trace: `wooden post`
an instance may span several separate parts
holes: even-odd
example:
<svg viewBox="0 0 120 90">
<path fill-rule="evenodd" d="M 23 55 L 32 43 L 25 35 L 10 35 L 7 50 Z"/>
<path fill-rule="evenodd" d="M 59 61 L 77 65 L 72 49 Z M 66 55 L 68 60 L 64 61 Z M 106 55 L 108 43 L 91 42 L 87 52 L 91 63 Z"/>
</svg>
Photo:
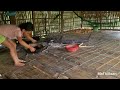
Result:
<svg viewBox="0 0 120 90">
<path fill-rule="evenodd" d="M 82 30 L 83 23 L 83 19 L 81 19 L 81 28 Z"/>
<path fill-rule="evenodd" d="M 83 27 L 83 19 L 81 19 L 81 30 Z M 81 16 L 83 17 L 84 14 L 81 10 L 80 15 Z"/>
<path fill-rule="evenodd" d="M 63 33 L 64 25 L 64 20 L 63 15 L 64 11 L 61 11 L 61 33 Z"/>
<path fill-rule="evenodd" d="M 61 32 L 60 20 L 60 15 L 59 16 L 59 32 Z M 61 13 L 59 10 L 59 14 Z"/>
<path fill-rule="evenodd" d="M 45 23 L 44 21 L 45 27 L 45 33 L 47 36 L 47 28 L 46 30 L 47 22 L 47 18 L 46 15 L 44 19 Z"/>
<path fill-rule="evenodd" d="M 111 29 L 111 17 L 110 18 L 110 28 L 108 29 Z M 111 11 L 109 14 L 110 14 L 109 16 L 111 16 L 111 15 Z M 112 26 L 114 26 L 113 24 Z"/>
<path fill-rule="evenodd" d="M 33 25 L 34 29 L 33 30 L 33 36 L 35 36 L 35 13 L 36 12 L 32 11 L 32 15 Z"/>
<path fill-rule="evenodd" d="M 51 33 L 51 29 L 50 25 L 51 19 L 51 11 L 47 11 L 48 15 L 48 23 L 49 29 L 49 33 Z"/>
<path fill-rule="evenodd" d="M 4 24 L 6 24 L 6 21 L 4 19 L 5 15 L 4 17 L 4 12 L 1 13 L 1 18 Z"/>
<path fill-rule="evenodd" d="M 15 16 L 9 16 L 10 18 L 10 24 L 16 24 L 16 20 Z"/>
<path fill-rule="evenodd" d="M 100 31 L 102 28 L 102 23 L 101 25 L 102 21 L 102 12 L 100 12 Z"/>
<path fill-rule="evenodd" d="M 73 28 L 72 28 L 74 31 L 75 24 L 74 17 L 74 13 L 72 11 L 72 17 L 73 15 L 72 19 L 73 17 Z"/>
</svg>

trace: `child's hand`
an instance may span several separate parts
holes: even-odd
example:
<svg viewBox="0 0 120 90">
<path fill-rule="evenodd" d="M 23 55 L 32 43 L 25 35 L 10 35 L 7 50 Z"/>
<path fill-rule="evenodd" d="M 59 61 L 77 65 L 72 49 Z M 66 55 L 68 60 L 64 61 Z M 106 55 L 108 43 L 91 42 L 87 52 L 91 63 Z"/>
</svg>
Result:
<svg viewBox="0 0 120 90">
<path fill-rule="evenodd" d="M 31 52 L 35 52 L 36 49 L 35 48 L 31 46 L 30 48 L 29 48 Z"/>
<path fill-rule="evenodd" d="M 34 44 L 28 44 L 33 47 L 35 47 L 39 45 L 36 43 L 32 43 Z"/>
<path fill-rule="evenodd" d="M 36 43 L 38 41 L 34 40 L 33 39 L 32 43 Z"/>
</svg>

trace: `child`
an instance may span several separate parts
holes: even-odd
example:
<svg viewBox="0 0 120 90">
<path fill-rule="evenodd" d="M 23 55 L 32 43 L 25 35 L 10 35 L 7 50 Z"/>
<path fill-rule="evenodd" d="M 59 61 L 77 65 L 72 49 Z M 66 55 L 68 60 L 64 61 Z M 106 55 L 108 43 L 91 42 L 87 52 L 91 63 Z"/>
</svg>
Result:
<svg viewBox="0 0 120 90">
<path fill-rule="evenodd" d="M 31 52 L 34 52 L 35 50 L 35 48 L 29 45 L 24 41 L 22 39 L 23 36 L 27 37 L 26 38 L 34 43 L 38 41 L 34 40 L 32 37 L 31 38 L 27 32 L 32 31 L 33 29 L 33 24 L 30 22 L 26 22 L 28 23 L 23 23 L 18 26 L 14 25 L 8 25 L 10 24 L 4 25 L 0 25 L 0 44 L 1 44 L 9 48 L 10 52 L 11 55 L 14 62 L 15 66 L 22 66 L 26 65 L 24 63 L 25 61 L 24 60 L 20 60 L 17 55 L 16 47 L 16 43 L 13 42 L 12 39 L 17 39 L 20 44 L 26 48 L 30 49 Z"/>
</svg>

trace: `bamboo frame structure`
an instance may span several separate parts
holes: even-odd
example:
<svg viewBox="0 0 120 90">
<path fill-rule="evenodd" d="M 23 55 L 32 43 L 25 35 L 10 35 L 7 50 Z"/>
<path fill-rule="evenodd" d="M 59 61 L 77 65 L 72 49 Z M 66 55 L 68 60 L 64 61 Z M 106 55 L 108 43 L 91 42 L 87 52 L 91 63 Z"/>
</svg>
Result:
<svg viewBox="0 0 120 90">
<path fill-rule="evenodd" d="M 14 24 L 19 24 L 19 23 L 31 21 L 34 25 L 34 35 L 44 36 L 45 35 L 50 33 L 59 32 L 59 33 L 73 29 L 93 29 L 93 26 L 96 25 L 98 26 L 98 29 L 112 29 L 117 30 L 115 29 L 120 29 L 120 12 L 118 11 L 17 11 L 16 16 L 14 17 L 8 16 L 7 17 L 6 12 L 2 11 L 4 12 L 1 12 L 2 18 L 1 16 L 1 21 L 3 21 L 5 25 L 6 23 L 9 24 L 10 24 L 11 21 Z"/>
</svg>

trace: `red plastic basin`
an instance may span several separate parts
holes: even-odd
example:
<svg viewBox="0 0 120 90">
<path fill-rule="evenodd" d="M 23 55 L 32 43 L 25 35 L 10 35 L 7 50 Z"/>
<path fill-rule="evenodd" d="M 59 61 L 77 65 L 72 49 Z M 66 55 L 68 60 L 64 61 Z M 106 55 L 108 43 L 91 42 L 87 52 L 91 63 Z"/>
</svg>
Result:
<svg viewBox="0 0 120 90">
<path fill-rule="evenodd" d="M 67 45 L 65 46 L 66 50 L 70 52 L 74 52 L 78 50 L 79 49 L 79 45 L 77 44 L 73 44 L 75 45 Z"/>
</svg>

